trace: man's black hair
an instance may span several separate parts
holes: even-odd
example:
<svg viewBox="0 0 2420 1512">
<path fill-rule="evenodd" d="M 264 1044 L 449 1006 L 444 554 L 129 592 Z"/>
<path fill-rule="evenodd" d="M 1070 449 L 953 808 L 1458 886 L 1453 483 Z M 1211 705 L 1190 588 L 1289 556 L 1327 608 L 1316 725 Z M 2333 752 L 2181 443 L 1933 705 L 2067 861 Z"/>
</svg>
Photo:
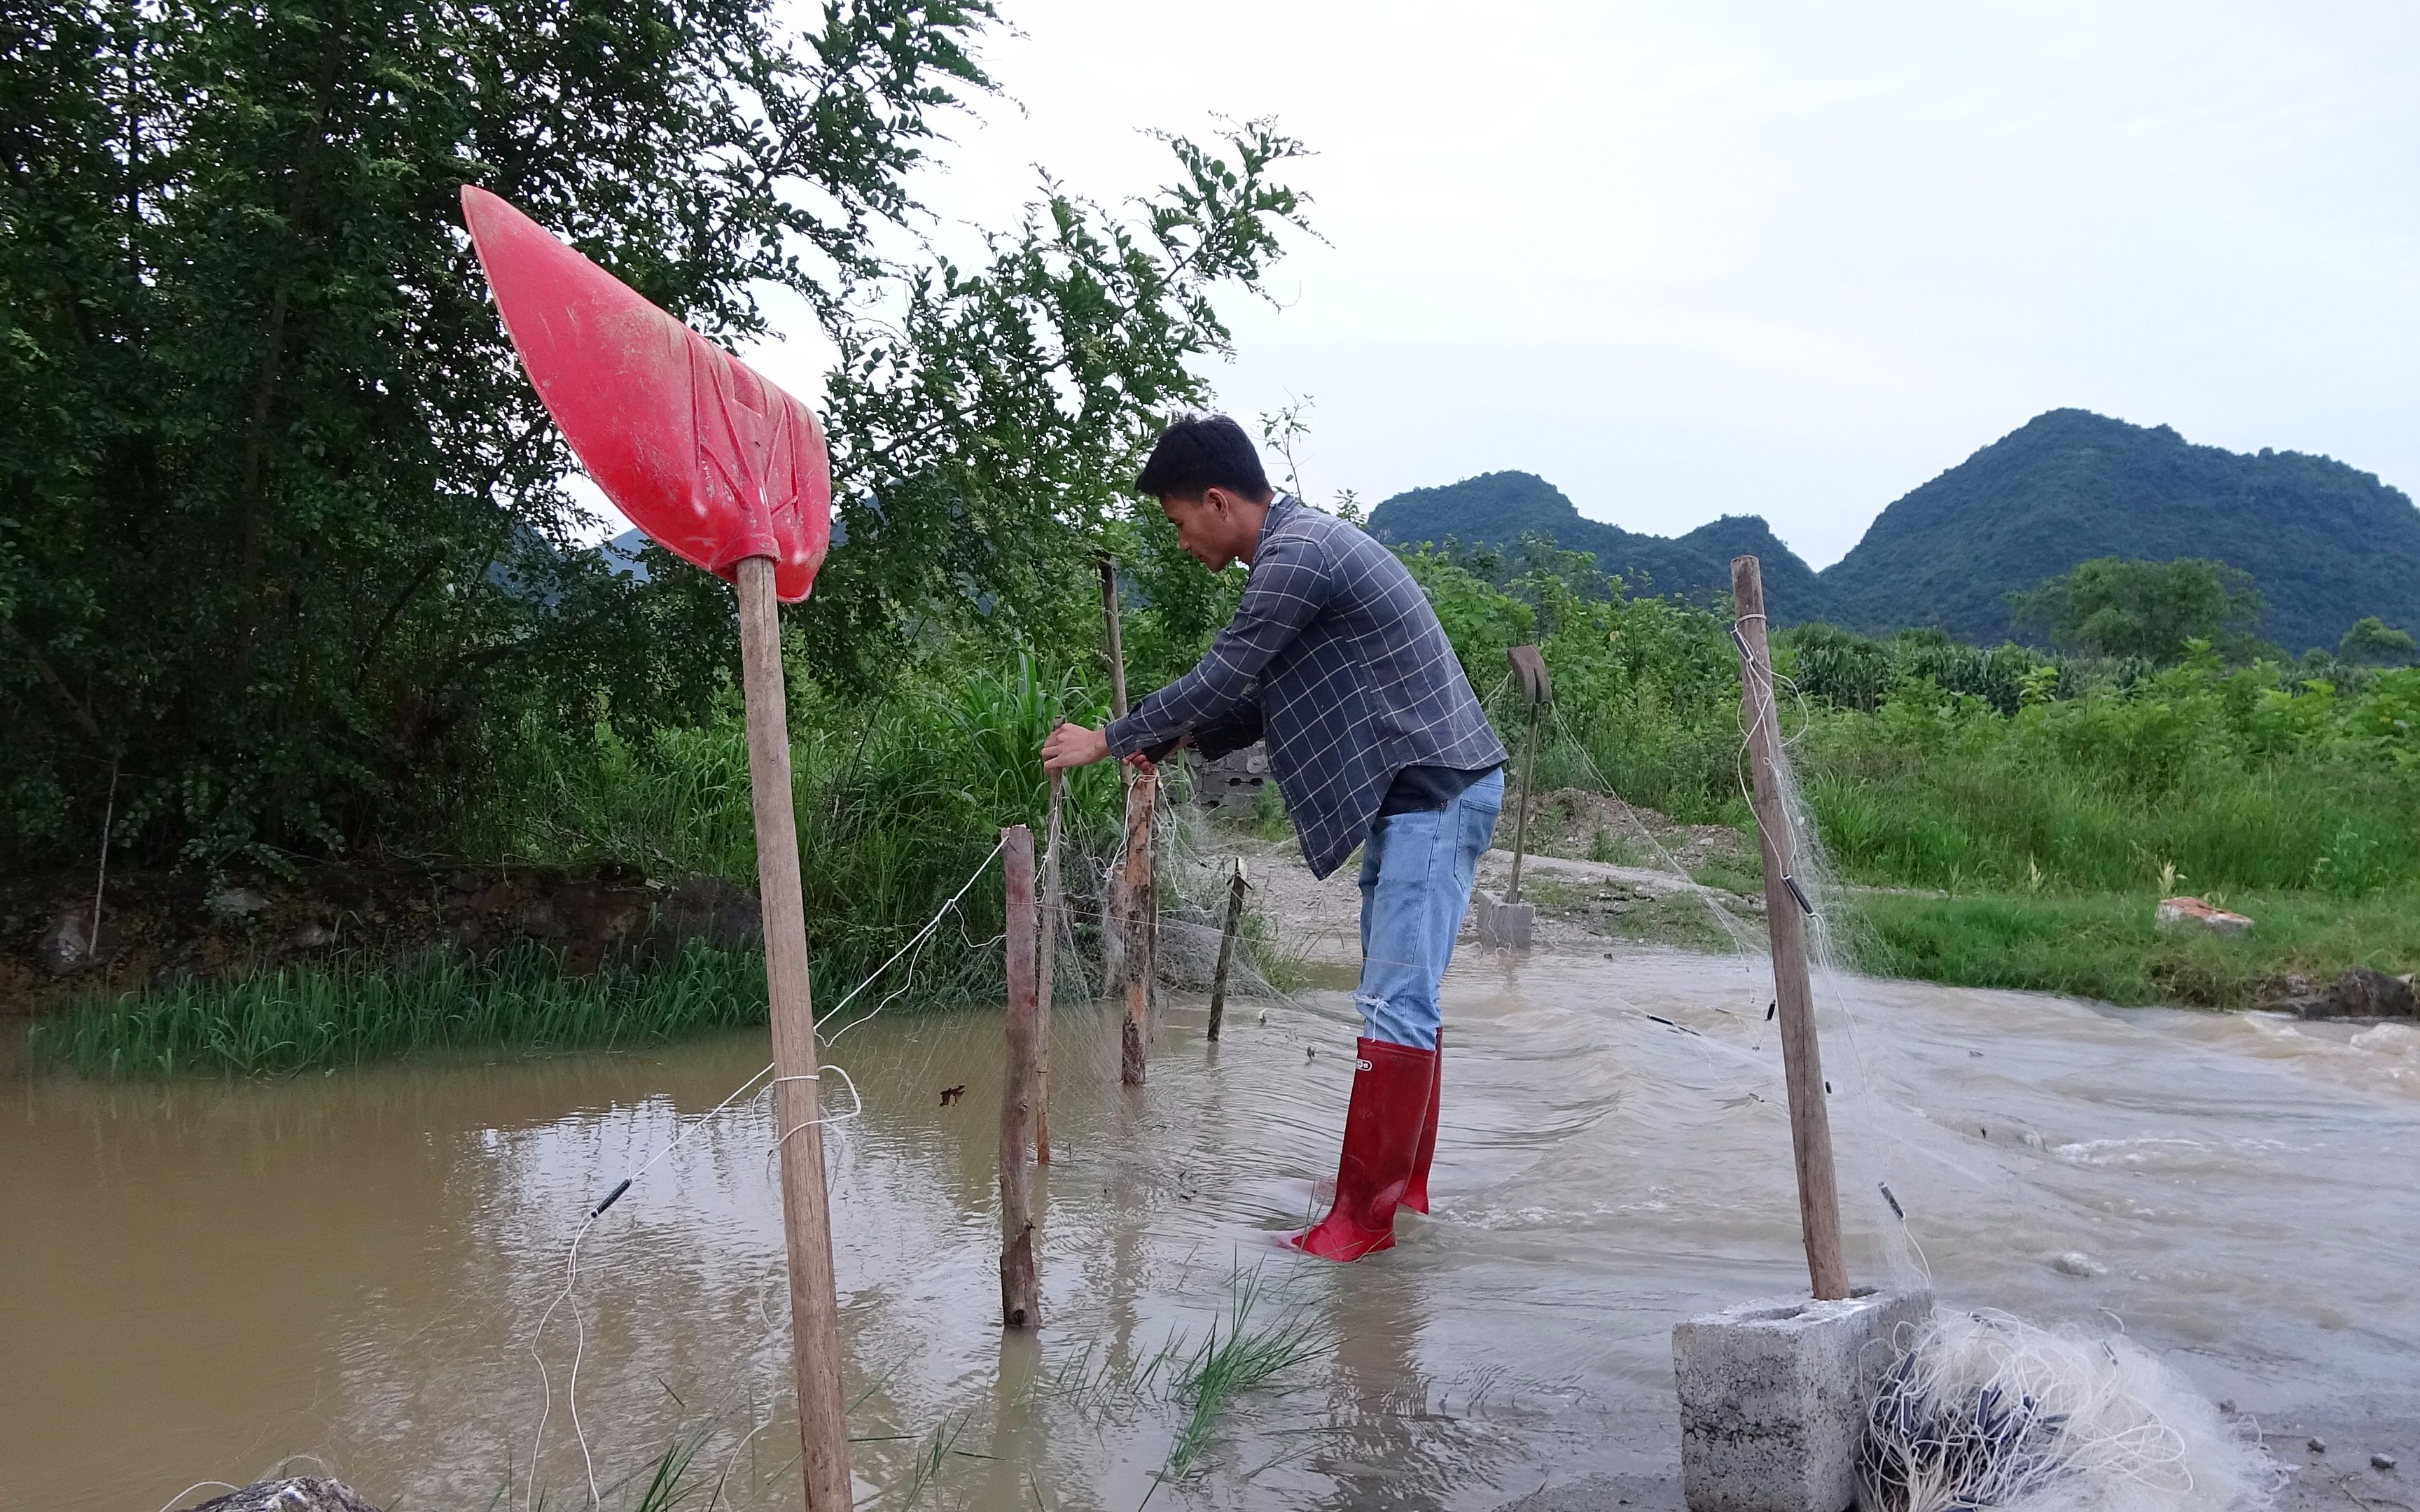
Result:
<svg viewBox="0 0 2420 1512">
<path fill-rule="evenodd" d="M 1177 421 L 1162 433 L 1136 481 L 1137 492 L 1150 497 L 1197 500 L 1210 487 L 1219 487 L 1257 502 L 1272 493 L 1259 455 L 1243 427 L 1226 415 L 1199 415 Z"/>
</svg>

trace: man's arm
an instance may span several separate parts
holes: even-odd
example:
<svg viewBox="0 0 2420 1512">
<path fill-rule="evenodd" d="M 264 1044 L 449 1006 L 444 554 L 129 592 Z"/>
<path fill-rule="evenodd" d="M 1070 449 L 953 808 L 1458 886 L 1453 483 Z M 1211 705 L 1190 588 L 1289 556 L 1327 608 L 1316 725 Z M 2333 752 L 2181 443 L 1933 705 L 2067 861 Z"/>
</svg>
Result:
<svg viewBox="0 0 2420 1512">
<path fill-rule="evenodd" d="M 1164 746 L 1189 733 L 1201 739 L 1216 732 L 1223 741 L 1228 727 L 1249 724 L 1254 733 L 1226 746 L 1230 750 L 1257 738 L 1260 717 L 1255 687 L 1262 671 L 1325 609 L 1333 589 L 1323 548 L 1313 539 L 1283 537 L 1264 544 L 1234 615 L 1197 667 L 1144 700 L 1104 730 L 1109 753 L 1121 758 Z"/>
<path fill-rule="evenodd" d="M 1261 739 L 1264 732 L 1263 713 L 1257 697 L 1252 697 L 1225 714 L 1193 730 L 1190 743 L 1204 758 L 1213 760 L 1247 747 Z"/>
</svg>

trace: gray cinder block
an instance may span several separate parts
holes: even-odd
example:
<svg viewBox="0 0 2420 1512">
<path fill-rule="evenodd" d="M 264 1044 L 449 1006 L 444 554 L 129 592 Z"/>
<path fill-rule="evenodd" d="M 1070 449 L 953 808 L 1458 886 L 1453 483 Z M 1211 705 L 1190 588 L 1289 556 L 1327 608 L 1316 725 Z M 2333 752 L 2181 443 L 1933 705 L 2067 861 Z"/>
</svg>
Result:
<svg viewBox="0 0 2420 1512">
<path fill-rule="evenodd" d="M 1672 1341 L 1683 1432 L 1683 1488 L 1690 1512 L 1841 1512 L 1856 1503 L 1855 1456 L 1867 1412 L 1881 1379 L 1916 1326 L 1929 1319 L 1933 1302 L 1930 1290 L 1884 1291 L 1867 1288 L 1843 1301 L 1784 1300 L 1747 1304 L 1677 1325 Z"/>
<path fill-rule="evenodd" d="M 1499 894 L 1481 889 L 1474 896 L 1477 933 L 1481 946 L 1488 949 L 1502 948 L 1526 949 L 1530 945 L 1535 906 L 1525 903 L 1506 903 Z"/>
</svg>

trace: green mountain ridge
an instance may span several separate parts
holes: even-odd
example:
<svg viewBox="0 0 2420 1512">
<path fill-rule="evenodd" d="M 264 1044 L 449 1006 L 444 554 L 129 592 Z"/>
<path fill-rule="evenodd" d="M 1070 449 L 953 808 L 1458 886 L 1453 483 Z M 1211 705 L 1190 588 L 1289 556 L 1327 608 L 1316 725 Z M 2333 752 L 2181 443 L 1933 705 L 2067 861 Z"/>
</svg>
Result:
<svg viewBox="0 0 2420 1512">
<path fill-rule="evenodd" d="M 1601 568 L 1624 577 L 1634 590 L 1701 597 L 1727 590 L 1729 557 L 1747 550 L 1763 558 L 1769 607 L 1779 624 L 1829 620 L 1869 634 L 1931 625 L 1975 643 L 1993 643 L 2013 634 L 2005 596 L 2096 557 L 2209 557 L 2251 573 L 2269 603 L 2257 633 L 2290 651 L 2334 644 L 2357 619 L 2373 614 L 2397 626 L 2420 627 L 2420 508 L 2375 476 L 2324 456 L 2265 450 L 2254 455 L 2190 443 L 2167 426 L 2145 427 L 2071 408 L 2045 412 L 1886 506 L 1843 560 L 1815 574 L 1755 516 L 1728 517 L 1674 538 L 1641 534 L 1583 517 L 1559 489 L 1528 472 L 1499 472 L 1390 497 L 1372 514 L 1372 531 L 1393 544 L 1455 538 L 1472 545 L 1507 545 L 1534 531 L 1597 556 Z"/>
<path fill-rule="evenodd" d="M 1566 548 L 1592 552 L 1601 569 L 1621 578 L 1630 593 L 1700 598 L 1730 590 L 1730 559 L 1744 553 L 1761 557 L 1769 594 L 1802 605 L 1814 602 L 1820 592 L 1815 572 L 1776 538 L 1761 516 L 1726 516 L 1675 538 L 1641 533 L 1581 516 L 1574 502 L 1552 484 L 1525 471 L 1489 472 L 1451 485 L 1405 491 L 1380 502 L 1369 519 L 1372 532 L 1389 545 L 1443 544 L 1450 538 L 1470 546 L 1509 547 L 1531 532 L 1546 535 Z"/>
</svg>

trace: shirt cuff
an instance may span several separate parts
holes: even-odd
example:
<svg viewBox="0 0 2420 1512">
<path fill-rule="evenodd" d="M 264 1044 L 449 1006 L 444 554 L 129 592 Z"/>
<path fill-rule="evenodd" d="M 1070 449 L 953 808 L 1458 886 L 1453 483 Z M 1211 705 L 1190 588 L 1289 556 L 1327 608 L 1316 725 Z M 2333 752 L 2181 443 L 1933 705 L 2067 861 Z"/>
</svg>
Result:
<svg viewBox="0 0 2420 1512">
<path fill-rule="evenodd" d="M 1142 733 L 1133 712 L 1113 719 L 1104 729 L 1104 734 L 1111 759 L 1123 760 L 1142 748 L 1140 738 Z"/>
</svg>

